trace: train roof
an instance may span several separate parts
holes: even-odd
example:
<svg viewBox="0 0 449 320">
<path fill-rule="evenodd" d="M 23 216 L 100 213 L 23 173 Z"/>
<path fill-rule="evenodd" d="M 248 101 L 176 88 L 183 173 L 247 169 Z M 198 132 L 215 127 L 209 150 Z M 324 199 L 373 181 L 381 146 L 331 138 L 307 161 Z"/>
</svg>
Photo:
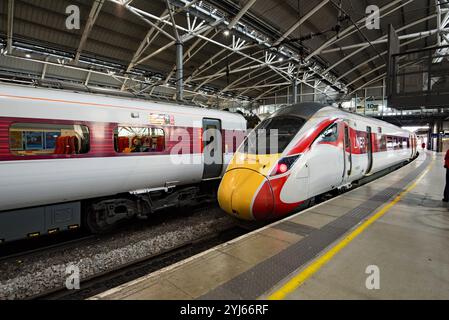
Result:
<svg viewBox="0 0 449 320">
<path fill-rule="evenodd" d="M 297 104 L 289 105 L 282 108 L 275 112 L 272 116 L 278 116 L 291 115 L 299 117 L 308 120 L 316 114 L 320 110 L 326 107 L 326 105 L 320 103 L 312 102 L 305 102 Z"/>
<path fill-rule="evenodd" d="M 50 88 L 34 87 L 27 85 L 8 84 L 0 83 L 0 95 L 25 96 L 29 94 L 41 98 L 53 98 L 55 102 L 73 101 L 78 101 L 84 103 L 90 103 L 94 106 L 109 107 L 113 108 L 118 106 L 127 105 L 132 109 L 133 106 L 141 108 L 148 108 L 150 111 L 152 106 L 163 106 L 168 111 L 176 111 L 189 109 L 195 113 L 211 115 L 218 115 L 241 119 L 245 119 L 241 114 L 228 111 L 205 108 L 189 104 L 185 104 L 181 102 L 159 101 L 156 100 L 142 99 L 138 97 L 130 97 L 111 95 L 104 93 L 94 93 L 60 89 Z"/>
<path fill-rule="evenodd" d="M 341 114 L 345 114 L 352 118 L 357 118 L 361 121 L 368 121 L 376 123 L 383 126 L 389 127 L 392 129 L 398 129 L 403 130 L 403 129 L 390 123 L 374 118 L 367 116 L 349 112 L 348 111 L 337 108 L 323 104 L 314 102 L 305 102 L 301 103 L 288 105 L 280 109 L 271 115 L 271 117 L 282 116 L 296 116 L 302 118 L 306 120 L 310 120 L 314 116 L 323 109 L 331 108 L 335 110 L 335 112 Z"/>
</svg>

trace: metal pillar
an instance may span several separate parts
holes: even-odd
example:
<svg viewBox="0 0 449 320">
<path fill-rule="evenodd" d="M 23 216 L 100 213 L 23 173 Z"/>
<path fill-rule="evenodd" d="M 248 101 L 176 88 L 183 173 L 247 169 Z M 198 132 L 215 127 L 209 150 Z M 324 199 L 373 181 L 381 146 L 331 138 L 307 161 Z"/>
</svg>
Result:
<svg viewBox="0 0 449 320">
<path fill-rule="evenodd" d="M 437 152 L 441 152 L 442 146 L 442 139 L 440 134 L 441 128 L 440 130 L 441 125 L 441 121 L 437 120 L 432 124 L 432 131 L 431 146 L 431 150 Z"/>
<path fill-rule="evenodd" d="M 298 94 L 298 84 L 296 79 L 295 78 L 292 82 L 292 102 L 293 104 L 297 104 L 298 102 L 298 98 L 297 100 Z"/>
<path fill-rule="evenodd" d="M 443 150 L 443 136 L 444 132 L 443 127 L 443 120 L 439 119 L 437 123 L 438 123 L 438 133 L 437 148 L 437 152 L 442 152 Z"/>
<path fill-rule="evenodd" d="M 177 95 L 177 100 L 179 101 L 183 101 L 184 97 L 183 76 L 183 43 L 181 42 L 177 42 L 176 45 L 176 58 L 177 74 L 176 79 L 177 79 L 176 83 Z"/>
</svg>

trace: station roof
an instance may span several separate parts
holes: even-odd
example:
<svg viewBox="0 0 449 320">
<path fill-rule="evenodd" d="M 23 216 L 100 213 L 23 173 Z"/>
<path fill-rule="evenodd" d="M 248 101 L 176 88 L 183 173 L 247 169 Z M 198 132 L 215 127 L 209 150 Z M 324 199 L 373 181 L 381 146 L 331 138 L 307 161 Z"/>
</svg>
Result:
<svg viewBox="0 0 449 320">
<path fill-rule="evenodd" d="M 315 88 L 325 101 L 333 101 L 382 80 L 385 75 L 388 25 L 392 25 L 401 37 L 401 51 L 437 45 L 437 27 L 445 28 L 449 20 L 449 6 L 446 1 L 422 0 L 306 0 L 150 0 L 8 0 L 0 2 L 0 37 L 2 52 L 0 59 L 0 78 L 51 86 L 82 87 L 92 91 L 99 88 L 120 91 L 124 94 L 154 98 L 171 99 L 175 98 L 176 72 L 176 38 L 168 6 L 172 12 L 179 36 L 183 42 L 185 95 L 187 100 L 203 105 L 214 105 L 218 102 L 243 101 L 253 102 L 278 92 L 288 91 L 294 78 L 303 85 L 304 90 Z M 371 30 L 366 27 L 368 5 L 376 5 L 380 10 L 380 28 Z M 68 29 L 66 23 L 72 4 L 79 8 L 81 21 L 79 29 Z"/>
</svg>

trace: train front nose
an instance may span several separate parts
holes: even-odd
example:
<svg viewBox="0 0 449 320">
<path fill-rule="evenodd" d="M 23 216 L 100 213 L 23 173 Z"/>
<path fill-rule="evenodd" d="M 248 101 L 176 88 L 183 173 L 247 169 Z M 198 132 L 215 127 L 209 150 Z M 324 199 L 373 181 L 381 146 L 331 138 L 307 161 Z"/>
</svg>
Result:
<svg viewBox="0 0 449 320">
<path fill-rule="evenodd" d="M 241 219 L 252 220 L 266 219 L 272 214 L 274 206 L 274 196 L 268 180 L 262 174 L 250 169 L 238 168 L 226 172 L 219 187 L 218 196 L 218 200 L 221 208 L 228 213 Z"/>
</svg>

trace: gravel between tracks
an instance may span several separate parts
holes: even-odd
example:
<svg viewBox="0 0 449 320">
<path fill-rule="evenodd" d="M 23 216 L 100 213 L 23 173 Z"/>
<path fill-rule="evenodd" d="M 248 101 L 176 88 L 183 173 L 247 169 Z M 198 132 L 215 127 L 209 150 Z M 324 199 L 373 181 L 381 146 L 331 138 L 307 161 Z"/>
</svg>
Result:
<svg viewBox="0 0 449 320">
<path fill-rule="evenodd" d="M 70 265 L 75 265 L 79 267 L 81 280 L 106 271 L 111 270 L 127 263 L 166 251 L 181 245 L 227 229 L 234 225 L 234 221 L 216 208 L 212 208 L 184 217 L 175 218 L 165 222 L 155 225 L 143 222 L 144 226 L 132 231 L 126 230 L 120 231 L 110 236 L 100 237 L 96 242 L 68 250 L 62 249 L 20 260 L 5 261 L 0 263 L 0 299 L 25 299 L 65 285 L 66 277 L 66 268 Z"/>
</svg>

